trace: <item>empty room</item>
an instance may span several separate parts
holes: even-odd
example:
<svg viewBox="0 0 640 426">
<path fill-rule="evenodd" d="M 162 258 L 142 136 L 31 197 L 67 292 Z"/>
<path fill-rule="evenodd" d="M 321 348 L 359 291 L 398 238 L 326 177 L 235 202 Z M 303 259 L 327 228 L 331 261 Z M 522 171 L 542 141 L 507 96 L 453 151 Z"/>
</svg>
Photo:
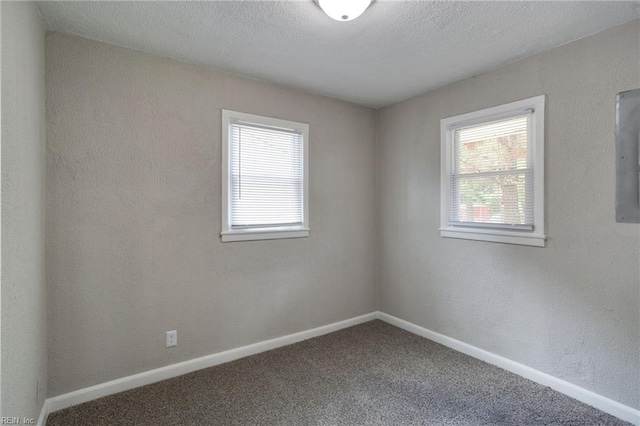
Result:
<svg viewBox="0 0 640 426">
<path fill-rule="evenodd" d="M 0 424 L 46 425 L 640 425 L 640 1 L 548 1 L 240 0 L 236 1 L 0 1 L 1 157 Z"/>
</svg>

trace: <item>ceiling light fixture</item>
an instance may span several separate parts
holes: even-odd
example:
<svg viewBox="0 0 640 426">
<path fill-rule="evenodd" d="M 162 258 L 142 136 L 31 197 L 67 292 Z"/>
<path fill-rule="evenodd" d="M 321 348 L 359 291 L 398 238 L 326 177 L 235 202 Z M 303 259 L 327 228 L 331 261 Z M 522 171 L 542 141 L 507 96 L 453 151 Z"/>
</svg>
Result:
<svg viewBox="0 0 640 426">
<path fill-rule="evenodd" d="M 350 21 L 360 16 L 367 8 L 371 4 L 372 0 L 317 0 L 319 5 L 326 14 L 333 19 L 339 21 Z"/>
</svg>

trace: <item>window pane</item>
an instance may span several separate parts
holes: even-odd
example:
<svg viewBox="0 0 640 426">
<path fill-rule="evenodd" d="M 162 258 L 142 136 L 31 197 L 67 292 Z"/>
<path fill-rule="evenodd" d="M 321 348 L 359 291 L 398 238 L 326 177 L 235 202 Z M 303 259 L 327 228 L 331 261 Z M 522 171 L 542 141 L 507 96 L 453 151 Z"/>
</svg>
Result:
<svg viewBox="0 0 640 426">
<path fill-rule="evenodd" d="M 231 127 L 232 146 L 231 151 L 231 226 L 237 228 L 263 226 L 301 225 L 303 220 L 303 138 L 301 134 L 284 129 L 283 130 L 235 123 Z"/>
<path fill-rule="evenodd" d="M 455 131 L 454 149 L 456 150 L 455 163 L 455 173 L 463 174 L 468 173 L 476 173 L 522 169 L 528 167 L 529 159 L 527 144 L 528 115 L 508 119 L 459 129 Z"/>
<path fill-rule="evenodd" d="M 463 222 L 520 225 L 529 225 L 533 223 L 532 211 L 528 206 L 532 204 L 532 174 L 529 170 L 515 174 L 511 173 L 498 173 L 493 175 L 473 176 L 467 176 L 461 175 L 453 178 L 454 197 L 453 202 L 453 222 Z"/>
</svg>

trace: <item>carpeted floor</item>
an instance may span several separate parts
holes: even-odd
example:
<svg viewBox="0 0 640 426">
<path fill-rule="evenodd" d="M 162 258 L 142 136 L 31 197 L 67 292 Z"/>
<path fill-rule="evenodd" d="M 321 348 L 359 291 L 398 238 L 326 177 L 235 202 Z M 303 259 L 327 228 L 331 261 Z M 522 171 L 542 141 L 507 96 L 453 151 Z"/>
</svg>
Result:
<svg viewBox="0 0 640 426">
<path fill-rule="evenodd" d="M 97 400 L 50 414 L 47 425 L 308 425 L 623 425 L 627 423 L 545 387 L 377 320 L 303 342 Z"/>
</svg>

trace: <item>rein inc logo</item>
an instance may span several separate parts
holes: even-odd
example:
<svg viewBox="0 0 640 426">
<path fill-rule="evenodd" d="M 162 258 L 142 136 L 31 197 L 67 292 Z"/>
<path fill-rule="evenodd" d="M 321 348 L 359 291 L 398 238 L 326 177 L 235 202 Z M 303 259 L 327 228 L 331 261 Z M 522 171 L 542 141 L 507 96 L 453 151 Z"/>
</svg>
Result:
<svg viewBox="0 0 640 426">
<path fill-rule="evenodd" d="M 6 417 L 2 416 L 4 417 L 0 417 L 0 425 L 35 425 L 36 423 L 35 419 L 34 418 L 22 417 Z"/>
</svg>

